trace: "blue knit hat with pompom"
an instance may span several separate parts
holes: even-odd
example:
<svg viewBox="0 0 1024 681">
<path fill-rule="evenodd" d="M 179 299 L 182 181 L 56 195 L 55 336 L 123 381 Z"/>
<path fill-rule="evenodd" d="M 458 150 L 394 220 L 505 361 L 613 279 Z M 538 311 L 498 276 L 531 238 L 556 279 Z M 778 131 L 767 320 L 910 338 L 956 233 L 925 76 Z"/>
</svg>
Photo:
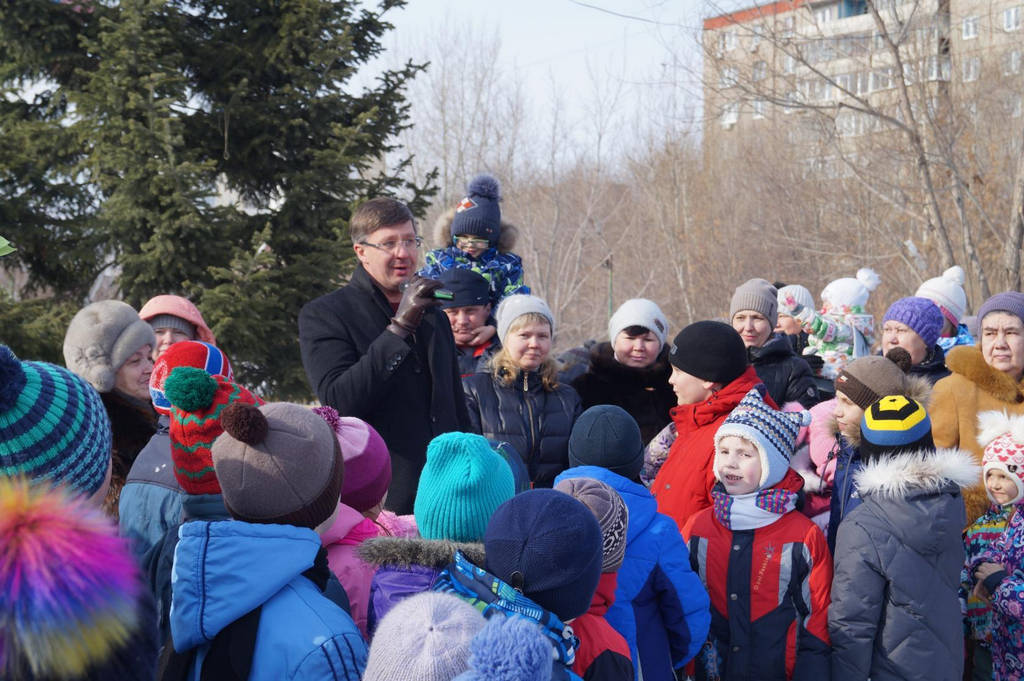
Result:
<svg viewBox="0 0 1024 681">
<path fill-rule="evenodd" d="M 450 229 L 453 239 L 460 235 L 470 235 L 486 238 L 492 247 L 497 243 L 501 230 L 500 186 L 496 178 L 488 174 L 479 174 L 472 179 L 467 187 L 467 196 L 462 199 L 458 205 Z"/>
<path fill-rule="evenodd" d="M 0 345 L 0 477 L 24 476 L 33 482 L 48 480 L 55 485 L 64 485 L 75 492 L 90 495 L 96 492 L 104 482 L 111 459 L 112 436 L 110 422 L 100 395 L 84 379 L 64 368 L 48 363 L 19 360 L 7 346 Z"/>
</svg>

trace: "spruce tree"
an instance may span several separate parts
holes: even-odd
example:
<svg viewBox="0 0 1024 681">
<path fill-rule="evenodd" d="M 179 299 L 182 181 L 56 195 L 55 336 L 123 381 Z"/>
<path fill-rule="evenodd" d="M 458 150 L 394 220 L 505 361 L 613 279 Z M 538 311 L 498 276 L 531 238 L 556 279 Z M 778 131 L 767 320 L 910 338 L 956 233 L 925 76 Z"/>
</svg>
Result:
<svg viewBox="0 0 1024 681">
<path fill-rule="evenodd" d="M 406 123 L 405 85 L 424 66 L 411 63 L 381 73 L 371 86 L 357 88 L 352 80 L 382 50 L 381 37 L 391 28 L 384 16 L 404 3 L 385 0 L 375 9 L 346 0 L 146 0 L 49 2 L 39 0 L 4 4 L 0 10 L 0 79 L 8 93 L 39 92 L 32 101 L 0 102 L 0 223 L 18 251 L 10 257 L 29 266 L 35 281 L 63 299 L 81 300 L 97 272 L 115 262 L 124 299 L 137 306 L 158 293 L 181 293 L 197 303 L 235 365 L 238 380 L 272 398 L 312 398 L 299 361 L 296 319 L 303 303 L 339 285 L 353 265 L 346 224 L 353 207 L 368 196 L 397 195 L 421 213 L 432 190 L 433 178 L 408 178 L 408 160 L 394 162 L 394 139 Z M 0 311 L 0 329 L 9 321 L 25 322 L 9 300 Z"/>
</svg>

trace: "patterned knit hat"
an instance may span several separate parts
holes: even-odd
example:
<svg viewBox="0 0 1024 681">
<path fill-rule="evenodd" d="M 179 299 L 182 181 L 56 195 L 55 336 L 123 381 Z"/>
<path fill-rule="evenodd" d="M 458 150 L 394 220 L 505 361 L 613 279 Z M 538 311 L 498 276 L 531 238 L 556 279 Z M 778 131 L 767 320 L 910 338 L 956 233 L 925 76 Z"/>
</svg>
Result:
<svg viewBox="0 0 1024 681">
<path fill-rule="evenodd" d="M 761 476 L 758 491 L 774 486 L 783 479 L 789 466 L 800 427 L 810 425 L 811 416 L 809 411 L 787 412 L 775 410 L 765 403 L 761 392 L 755 387 L 748 392 L 725 420 L 714 436 L 716 453 L 722 438 L 729 436 L 739 437 L 752 443 L 758 450 L 761 462 Z M 716 466 L 714 472 L 717 480 L 718 473 Z"/>
<path fill-rule="evenodd" d="M 335 434 L 345 462 L 345 476 L 340 498 L 342 503 L 362 513 L 378 505 L 385 497 L 392 478 L 391 457 L 384 440 L 374 428 L 363 420 L 353 417 L 341 417 L 336 410 L 329 406 L 323 406 L 314 409 L 331 427 Z"/>
<path fill-rule="evenodd" d="M 944 316 L 955 328 L 966 313 L 967 299 L 963 286 L 965 282 L 965 274 L 963 269 L 959 266 L 954 265 L 943 272 L 941 276 L 927 280 L 916 291 L 915 296 L 927 298 L 938 305 Z"/>
<path fill-rule="evenodd" d="M 637 326 L 645 328 L 654 333 L 658 339 L 661 347 L 665 345 L 668 328 L 668 322 L 659 306 L 651 300 L 640 298 L 635 298 L 626 301 L 617 309 L 610 319 L 608 325 L 609 340 L 614 344 L 617 334 L 628 327 Z"/>
<path fill-rule="evenodd" d="M 482 614 L 468 603 L 453 595 L 429 591 L 416 594 L 403 600 L 393 607 L 381 621 L 374 635 L 362 681 L 449 681 L 469 668 L 470 644 L 474 636 L 484 628 L 486 622 Z"/>
<path fill-rule="evenodd" d="M 414 514 L 421 536 L 426 539 L 444 539 L 463 542 L 479 542 L 483 536 L 494 511 L 515 494 L 513 473 L 502 457 L 493 450 L 485 438 L 475 434 L 452 432 L 437 436 L 428 444 L 425 464 L 421 473 L 414 505 Z"/>
<path fill-rule="evenodd" d="M 1016 504 L 1024 500 L 1024 416 L 1016 415 L 1010 416 L 1004 411 L 989 411 L 978 414 L 978 442 L 984 449 L 982 462 L 985 477 L 990 470 L 999 470 L 1013 480 L 1018 494 L 1007 504 Z M 996 503 L 986 489 L 991 500 Z"/>
<path fill-rule="evenodd" d="M 790 284 L 782 287 L 778 289 L 777 302 L 780 310 L 782 309 L 787 300 L 791 298 L 799 305 L 804 308 L 814 309 L 815 305 L 813 296 L 807 288 L 801 285 L 795 284 Z"/>
<path fill-rule="evenodd" d="M 559 482 L 554 488 L 575 498 L 591 510 L 597 520 L 602 533 L 602 573 L 613 573 L 618 571 L 622 564 L 625 552 L 628 523 L 628 509 L 619 494 L 607 484 L 591 478 L 568 478 Z"/>
<path fill-rule="evenodd" d="M 57 485 L 65 485 L 82 495 L 92 495 L 103 485 L 111 460 L 112 435 L 110 422 L 101 397 L 84 379 L 63 368 L 49 363 L 20 361 L 7 346 L 0 345 L 0 478 L 22 475 L 35 482 L 45 479 Z"/>
<path fill-rule="evenodd" d="M 924 407 L 917 401 L 902 395 L 889 395 L 883 397 L 865 410 L 861 423 L 862 442 L 858 451 L 865 462 L 881 458 L 892 457 L 901 454 L 935 449 L 931 431 L 931 421 Z"/>
<path fill-rule="evenodd" d="M 904 324 L 916 333 L 922 340 L 927 348 L 931 349 L 939 338 L 944 324 L 944 318 L 938 306 L 929 299 L 922 297 L 905 297 L 893 303 L 888 309 L 883 318 L 883 323 L 891 320 Z"/>
<path fill-rule="evenodd" d="M 871 292 L 875 290 L 882 280 L 871 268 L 860 268 L 857 273 L 855 278 L 843 278 L 832 281 L 822 290 L 821 297 L 823 305 L 830 310 L 836 310 L 856 308 L 864 309 Z"/>
<path fill-rule="evenodd" d="M 533 489 L 514 496 L 498 508 L 490 519 L 484 539 L 487 571 L 517 589 L 525 596 L 563 620 L 576 618 L 588 610 L 600 578 L 602 558 L 602 539 L 600 527 L 589 509 L 568 495 L 549 489 Z"/>
<path fill-rule="evenodd" d="M 160 414 L 169 416 L 171 412 L 171 404 L 164 393 L 164 384 L 167 378 L 174 369 L 180 366 L 199 368 L 209 374 L 222 376 L 229 381 L 233 381 L 233 372 L 228 358 L 216 347 L 208 343 L 199 341 L 185 341 L 174 344 L 157 358 L 150 379 L 150 394 L 154 408 Z"/>
<path fill-rule="evenodd" d="M 730 304 L 729 314 L 730 320 L 740 311 L 749 310 L 759 313 L 767 319 L 773 328 L 777 322 L 778 302 L 778 292 L 774 286 L 766 280 L 759 278 L 749 280 L 735 289 Z"/>
<path fill-rule="evenodd" d="M 171 456 L 174 466 L 174 475 L 185 492 L 190 495 L 209 494 L 220 494 L 221 490 L 214 470 L 211 447 L 223 431 L 219 418 L 227 406 L 236 402 L 259 405 L 262 401 L 246 389 L 220 376 L 213 376 L 198 368 L 183 366 L 174 369 L 164 384 L 165 394 L 172 405 L 170 425 Z"/>
<path fill-rule="evenodd" d="M 90 304 L 78 311 L 69 325 L 64 339 L 63 350 L 66 366 L 76 374 L 84 378 L 100 393 L 110 393 L 114 388 L 117 372 L 132 355 L 147 345 L 155 346 L 155 335 L 148 323 L 144 322 L 130 305 L 118 300 L 105 300 Z"/>
<path fill-rule="evenodd" d="M 501 230 L 500 186 L 496 178 L 487 174 L 479 174 L 472 179 L 467 187 L 467 196 L 459 202 L 450 229 L 453 240 L 459 235 L 471 235 L 486 238 L 492 247 L 497 243 Z"/>
<path fill-rule="evenodd" d="M 308 407 L 289 403 L 269 403 L 260 407 L 237 401 L 224 409 L 220 417 L 224 433 L 216 439 L 212 448 L 213 461 L 227 510 L 236 519 L 252 523 L 285 524 L 314 529 L 329 518 L 337 507 L 343 482 L 344 462 L 336 437 L 328 424 Z"/>
</svg>

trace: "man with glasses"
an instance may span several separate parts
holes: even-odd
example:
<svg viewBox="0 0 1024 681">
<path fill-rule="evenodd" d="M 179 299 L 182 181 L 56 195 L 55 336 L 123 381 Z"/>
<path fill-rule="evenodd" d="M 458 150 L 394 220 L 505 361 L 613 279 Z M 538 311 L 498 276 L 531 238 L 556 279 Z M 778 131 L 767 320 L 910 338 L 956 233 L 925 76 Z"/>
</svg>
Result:
<svg viewBox="0 0 1024 681">
<path fill-rule="evenodd" d="M 359 262 L 348 284 L 305 305 L 299 315 L 299 339 L 304 369 L 321 403 L 334 407 L 341 415 L 358 417 L 370 423 L 385 440 L 391 453 L 393 474 L 385 507 L 399 514 L 410 514 L 428 442 L 435 436 L 450 431 L 468 430 L 469 425 L 451 329 L 434 295 L 441 283 L 413 275 L 421 243 L 411 211 L 401 202 L 388 198 L 376 198 L 363 203 L 350 219 L 350 236 Z"/>
</svg>

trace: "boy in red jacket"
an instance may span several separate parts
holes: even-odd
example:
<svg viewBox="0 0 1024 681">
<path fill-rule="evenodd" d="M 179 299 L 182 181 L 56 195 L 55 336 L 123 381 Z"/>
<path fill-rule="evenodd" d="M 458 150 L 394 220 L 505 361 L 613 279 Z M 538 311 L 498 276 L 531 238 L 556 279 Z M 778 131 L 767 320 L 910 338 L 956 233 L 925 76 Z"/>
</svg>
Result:
<svg viewBox="0 0 1024 681">
<path fill-rule="evenodd" d="M 709 639 L 695 661 L 697 679 L 784 681 L 791 679 L 828 680 L 830 671 L 830 648 L 827 625 L 832 569 L 831 557 L 823 534 L 805 515 L 795 512 L 803 480 L 788 466 L 799 427 L 807 423 L 809 412 L 779 412 L 766 405 L 759 391 L 751 389 L 715 434 L 713 506 L 691 517 L 682 531 L 689 545 L 691 564 L 707 587 L 711 601 L 712 621 Z"/>
</svg>

